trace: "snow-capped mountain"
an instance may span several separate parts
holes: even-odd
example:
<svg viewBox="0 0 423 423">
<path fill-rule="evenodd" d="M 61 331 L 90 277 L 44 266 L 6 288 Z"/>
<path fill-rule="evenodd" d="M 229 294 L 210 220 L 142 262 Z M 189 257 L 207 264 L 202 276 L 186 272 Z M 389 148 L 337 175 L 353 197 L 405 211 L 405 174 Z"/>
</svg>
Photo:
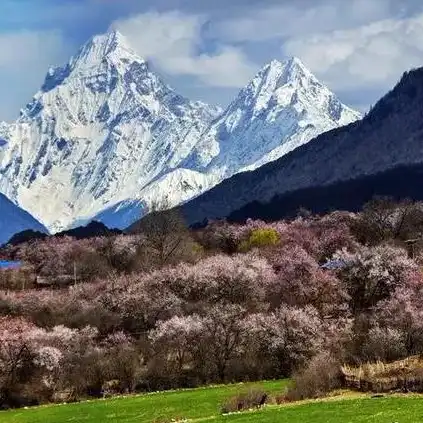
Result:
<svg viewBox="0 0 423 423">
<path fill-rule="evenodd" d="M 419 200 L 423 198 L 422 184 L 423 170 L 423 128 L 422 124 L 423 108 L 423 67 L 405 73 L 398 84 L 375 104 L 369 113 L 361 120 L 322 134 L 311 141 L 278 159 L 251 172 L 238 173 L 182 206 L 181 210 L 189 223 L 196 223 L 208 219 L 228 217 L 238 219 L 249 217 L 268 219 L 277 219 L 287 215 L 295 215 L 301 206 L 315 212 L 323 212 L 340 209 L 356 211 L 375 196 L 391 196 L 396 199 L 407 198 Z"/>
<path fill-rule="evenodd" d="M 226 177 L 245 170 L 252 170 L 268 162 L 273 161 L 322 133 L 334 128 L 345 125 L 360 118 L 360 114 L 347 107 L 303 65 L 299 58 L 291 58 L 285 62 L 273 61 L 264 67 L 240 93 L 219 119 L 215 121 L 194 149 L 187 161 L 192 165 L 192 161 L 199 167 L 205 167 L 210 171 L 221 174 Z"/>
<path fill-rule="evenodd" d="M 95 217 L 115 227 L 122 227 L 137 217 L 153 203 L 166 199 L 169 206 L 174 206 L 200 194 L 235 173 L 254 168 L 279 157 L 323 132 L 358 119 L 359 114 L 346 107 L 295 58 L 283 63 L 275 61 L 264 67 L 223 113 L 220 109 L 200 102 L 193 102 L 179 95 L 150 70 L 149 65 L 132 50 L 124 36 L 115 31 L 92 38 L 65 66 L 50 69 L 41 89 L 21 112 L 20 118 L 13 124 L 0 124 L 0 192 L 25 209 L 54 232 Z"/>
<path fill-rule="evenodd" d="M 184 172 L 178 171 L 150 184 L 141 194 L 142 201 L 134 199 L 121 202 L 106 209 L 94 218 L 108 225 L 125 228 L 140 217 L 154 198 L 164 197 L 167 204 L 174 205 L 184 202 L 207 190 L 226 178 L 243 171 L 253 170 L 264 164 L 279 158 L 322 133 L 334 128 L 342 126 L 361 118 L 359 113 L 347 107 L 307 69 L 298 58 L 292 58 L 283 63 L 276 60 L 265 66 L 239 94 L 220 117 L 214 121 L 182 164 Z M 195 169 L 197 172 L 190 172 L 186 169 Z"/>
<path fill-rule="evenodd" d="M 7 198 L 4 195 L 0 194 L 0 245 L 5 243 L 16 233 L 26 230 L 32 230 L 47 233 L 47 231 L 45 227 L 28 213 L 14 204 Z"/>
<path fill-rule="evenodd" d="M 69 226 L 77 217 L 93 215 L 113 203 L 136 196 L 155 179 L 178 167 L 180 163 L 190 152 L 211 121 L 219 114 L 220 110 L 201 103 L 194 103 L 177 94 L 149 69 L 148 64 L 133 52 L 121 34 L 113 32 L 92 38 L 65 67 L 50 69 L 41 90 L 23 111 L 18 121 L 11 125 L 1 125 L 0 134 L 4 144 L 0 152 L 0 191 L 25 208 L 54 231 Z"/>
</svg>

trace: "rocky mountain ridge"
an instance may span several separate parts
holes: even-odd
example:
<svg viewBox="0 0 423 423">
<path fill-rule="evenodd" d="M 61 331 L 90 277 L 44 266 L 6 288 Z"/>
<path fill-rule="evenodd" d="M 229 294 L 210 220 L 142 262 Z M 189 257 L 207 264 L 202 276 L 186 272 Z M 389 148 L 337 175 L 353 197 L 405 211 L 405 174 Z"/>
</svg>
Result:
<svg viewBox="0 0 423 423">
<path fill-rule="evenodd" d="M 16 204 L 27 210 L 53 232 L 95 219 L 119 228 L 124 227 L 148 211 L 153 202 L 165 202 L 170 206 L 181 204 L 209 189 L 224 179 L 244 170 L 253 169 L 276 158 L 307 142 L 320 133 L 358 119 L 359 114 L 346 107 L 295 58 L 282 63 L 275 60 L 264 67 L 225 111 L 199 102 L 193 102 L 178 94 L 150 69 L 149 64 L 137 55 L 123 35 L 115 31 L 91 38 L 67 64 L 49 70 L 41 89 L 21 112 L 20 118 L 13 124 L 0 124 L 0 191 Z"/>
</svg>

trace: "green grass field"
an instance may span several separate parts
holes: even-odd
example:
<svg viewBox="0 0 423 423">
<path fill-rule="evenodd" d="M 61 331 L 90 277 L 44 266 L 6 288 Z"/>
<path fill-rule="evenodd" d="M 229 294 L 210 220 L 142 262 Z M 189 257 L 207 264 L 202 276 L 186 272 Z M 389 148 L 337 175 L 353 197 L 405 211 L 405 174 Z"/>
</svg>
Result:
<svg viewBox="0 0 423 423">
<path fill-rule="evenodd" d="M 101 400 L 63 405 L 46 406 L 0 413 L 0 423 L 53 423 L 69 422 L 100 423 L 104 422 L 135 423 L 150 423 L 154 421 L 162 422 L 184 418 L 195 419 L 219 415 L 221 403 L 229 397 L 254 387 L 260 387 L 270 394 L 282 393 L 288 381 L 271 381 L 252 384 L 238 384 L 179 391 L 158 393 L 133 397 Z"/>
<path fill-rule="evenodd" d="M 212 421 L 216 423 L 226 422 L 231 423 L 275 423 L 419 423 L 423 422 L 423 397 L 407 397 L 392 397 L 373 399 L 369 398 L 343 399 L 327 401 L 315 401 L 315 402 L 284 406 L 270 406 L 258 412 L 246 413 L 220 417 Z"/>
<path fill-rule="evenodd" d="M 231 385 L 173 392 L 168 392 L 108 400 L 103 400 L 64 405 L 46 406 L 0 413 L 0 423 L 60 423 L 64 422 L 83 423 L 138 423 L 167 422 L 187 419 L 193 422 L 238 423 L 375 423 L 423 423 L 423 396 L 393 396 L 382 398 L 372 398 L 355 395 L 324 400 L 289 404 L 281 406 L 271 405 L 259 411 L 222 416 L 219 412 L 221 403 L 230 396 L 254 386 L 261 387 L 271 394 L 281 393 L 288 382 L 280 381 L 248 385 Z"/>
</svg>

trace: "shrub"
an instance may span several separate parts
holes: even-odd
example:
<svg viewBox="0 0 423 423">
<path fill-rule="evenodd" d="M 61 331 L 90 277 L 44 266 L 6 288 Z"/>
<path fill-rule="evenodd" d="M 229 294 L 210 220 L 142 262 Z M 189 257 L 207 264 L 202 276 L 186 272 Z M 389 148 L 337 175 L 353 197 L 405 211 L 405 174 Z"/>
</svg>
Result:
<svg viewBox="0 0 423 423">
<path fill-rule="evenodd" d="M 264 391 L 257 389 L 252 389 L 245 393 L 238 394 L 232 397 L 225 401 L 221 408 L 222 414 L 246 410 L 260 407 L 265 405 L 268 400 L 268 395 Z"/>
<path fill-rule="evenodd" d="M 152 275 L 152 278 L 163 281 L 170 290 L 181 299 L 192 304 L 206 302 L 212 304 L 222 302 L 240 304 L 253 308 L 259 302 L 263 301 L 265 294 L 265 287 L 274 276 L 272 266 L 263 258 L 253 253 L 248 254 L 240 254 L 229 256 L 220 254 L 209 257 L 194 265 L 183 263 L 175 267 L 161 270 Z M 161 293 L 165 292 L 163 288 Z"/>
<path fill-rule="evenodd" d="M 199 316 L 194 315 L 181 317 L 175 316 L 168 320 L 159 322 L 156 328 L 149 333 L 149 338 L 156 353 L 171 357 L 168 361 L 173 364 L 172 368 L 180 374 L 183 370 L 184 366 L 189 359 L 195 349 L 195 343 L 204 331 L 203 322 Z"/>
<path fill-rule="evenodd" d="M 239 248 L 242 251 L 248 251 L 256 247 L 261 247 L 272 246 L 277 245 L 280 241 L 280 237 L 278 233 L 275 229 L 271 228 L 258 228 L 252 230 L 249 237 L 246 241 L 242 242 Z"/>
<path fill-rule="evenodd" d="M 191 262 L 196 260 L 199 252 L 194 250 L 194 241 L 182 215 L 175 209 L 166 210 L 169 206 L 166 204 L 153 204 L 152 208 L 152 212 L 131 226 L 130 231 L 139 235 L 139 242 L 137 246 L 138 267 L 147 270 L 163 267 L 164 265 L 175 264 L 182 262 Z"/>
<path fill-rule="evenodd" d="M 387 327 L 395 329 L 404 334 L 405 345 L 407 355 L 419 354 L 423 353 L 423 291 L 422 276 L 420 272 L 417 272 L 408 279 L 404 285 L 398 288 L 393 294 L 390 299 L 381 303 L 376 312 L 376 318 L 380 327 Z"/>
<path fill-rule="evenodd" d="M 342 375 L 340 363 L 328 353 L 324 352 L 316 356 L 312 359 L 304 370 L 294 375 L 293 382 L 285 396 L 286 401 L 294 401 L 309 398 L 315 398 L 324 397 L 332 391 L 342 387 Z"/>
</svg>

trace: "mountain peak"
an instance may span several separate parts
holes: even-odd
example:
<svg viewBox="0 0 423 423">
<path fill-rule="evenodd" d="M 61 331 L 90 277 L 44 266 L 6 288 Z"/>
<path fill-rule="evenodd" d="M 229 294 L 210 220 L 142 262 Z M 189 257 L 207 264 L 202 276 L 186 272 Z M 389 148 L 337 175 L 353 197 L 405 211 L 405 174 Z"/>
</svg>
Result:
<svg viewBox="0 0 423 423">
<path fill-rule="evenodd" d="M 283 67 L 283 63 L 280 61 L 276 59 L 273 59 L 267 64 L 263 67 L 263 69 L 274 68 L 279 68 Z"/>
<path fill-rule="evenodd" d="M 41 91 L 43 93 L 50 91 L 65 81 L 71 74 L 81 75 L 91 75 L 93 69 L 98 69 L 104 65 L 111 65 L 118 71 L 125 72 L 129 65 L 135 62 L 142 64 L 147 68 L 146 62 L 136 54 L 134 50 L 130 47 L 129 43 L 125 36 L 115 29 L 103 34 L 94 36 L 82 46 L 76 55 L 72 57 L 66 65 L 55 67 L 50 67 L 45 78 Z M 96 70 L 95 73 L 100 73 Z"/>
<path fill-rule="evenodd" d="M 309 72 L 309 71 L 304 64 L 298 57 L 292 56 L 285 59 L 287 60 L 282 61 L 275 59 L 271 60 L 265 67 L 276 68 L 283 69 L 281 68 L 286 68 L 292 70 L 296 70 L 296 71 L 300 70 L 304 72 Z"/>
<path fill-rule="evenodd" d="M 302 86 L 306 88 L 308 87 L 309 83 L 321 85 L 316 78 L 307 68 L 299 58 L 295 57 L 291 57 L 284 61 L 273 60 L 263 67 L 256 75 L 252 82 L 252 87 L 273 87 L 273 90 L 277 89 L 286 85 Z"/>
<path fill-rule="evenodd" d="M 291 57 L 285 61 L 285 67 L 291 74 L 293 73 L 305 75 L 309 76 L 311 73 L 310 71 L 299 58 L 292 56 L 294 57 Z"/>
<path fill-rule="evenodd" d="M 311 73 L 298 57 L 290 57 L 284 61 L 272 60 L 260 70 L 246 87 L 242 89 L 238 96 L 231 104 L 224 115 L 228 125 L 232 128 L 243 123 L 243 119 L 258 118 L 273 121 L 280 115 L 281 125 L 287 125 L 288 120 L 293 116 L 302 115 L 298 119 L 303 121 L 304 125 L 316 126 L 311 121 L 321 122 L 330 120 L 332 125 L 336 126 L 348 123 L 361 117 L 360 114 L 343 105 L 335 95 Z M 330 124 L 322 126 L 329 128 Z M 310 118 L 311 114 L 315 118 Z"/>
<path fill-rule="evenodd" d="M 289 57 L 286 61 L 282 62 L 277 61 L 279 65 L 278 67 L 279 81 L 279 86 L 291 83 L 294 84 L 303 84 L 308 81 L 318 82 L 317 78 L 312 74 L 310 70 L 306 67 L 300 59 L 296 57 Z"/>
<path fill-rule="evenodd" d="M 124 66 L 133 62 L 144 63 L 146 62 L 134 51 L 126 37 L 118 31 L 114 30 L 109 31 L 109 32 L 99 35 L 93 37 L 81 48 L 76 56 L 72 58 L 69 64 L 72 68 L 80 68 L 85 69 L 100 64 L 105 60 L 118 66 L 123 65 Z"/>
<path fill-rule="evenodd" d="M 265 163 L 276 159 L 303 144 L 323 132 L 359 119 L 360 115 L 346 106 L 324 85 L 320 83 L 298 58 L 292 57 L 284 61 L 273 60 L 262 68 L 229 106 L 220 118 L 214 122 L 209 135 L 204 136 L 204 140 L 196 150 L 194 159 L 200 164 L 226 176 L 241 171 L 251 170 Z"/>
<path fill-rule="evenodd" d="M 90 42 L 94 45 L 102 46 L 108 52 L 112 51 L 118 48 L 124 48 L 122 49 L 132 50 L 126 37 L 120 32 L 116 30 L 111 30 L 103 34 L 97 35 L 91 38 Z"/>
<path fill-rule="evenodd" d="M 272 99 L 279 104 L 285 103 L 286 106 L 290 104 L 293 94 L 299 90 L 306 91 L 312 86 L 316 89 L 324 91 L 326 89 L 303 64 L 299 58 L 291 57 L 284 61 L 273 60 L 264 66 L 256 75 L 246 88 L 242 90 L 237 101 L 241 101 L 246 104 L 253 105 L 258 113 L 264 108 L 268 108 Z"/>
</svg>

